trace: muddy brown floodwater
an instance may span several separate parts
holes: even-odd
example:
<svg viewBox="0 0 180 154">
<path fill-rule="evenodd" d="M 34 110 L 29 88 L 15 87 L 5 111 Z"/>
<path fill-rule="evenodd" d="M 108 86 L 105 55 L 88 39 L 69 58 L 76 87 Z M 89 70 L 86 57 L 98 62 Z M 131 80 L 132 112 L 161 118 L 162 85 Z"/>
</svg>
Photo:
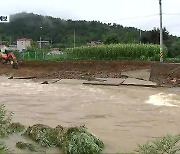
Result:
<svg viewBox="0 0 180 154">
<path fill-rule="evenodd" d="M 127 152 L 134 150 L 137 146 L 137 144 L 142 144 L 149 140 L 168 134 L 174 135 L 180 133 L 180 125 L 179 121 L 180 117 L 180 88 L 152 88 L 124 86 L 115 87 L 111 86 L 93 86 L 77 84 L 49 84 L 45 85 L 34 82 L 30 80 L 9 80 L 5 77 L 0 76 L 0 102 L 6 105 L 6 110 L 14 112 L 13 121 L 16 122 L 20 122 L 25 125 L 32 125 L 38 123 L 46 124 L 50 126 L 62 125 L 67 126 L 85 124 L 91 132 L 103 140 L 106 146 L 104 153 Z"/>
</svg>

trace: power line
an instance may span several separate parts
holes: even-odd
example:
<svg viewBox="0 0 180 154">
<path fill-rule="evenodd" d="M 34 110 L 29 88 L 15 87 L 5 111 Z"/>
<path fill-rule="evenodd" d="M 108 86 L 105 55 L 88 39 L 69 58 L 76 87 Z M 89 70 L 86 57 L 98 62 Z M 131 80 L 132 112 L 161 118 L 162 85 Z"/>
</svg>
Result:
<svg viewBox="0 0 180 154">
<path fill-rule="evenodd" d="M 146 18 L 156 16 L 160 15 L 158 14 L 153 14 L 151 15 L 142 16 L 134 17 L 124 18 L 113 20 L 108 20 L 102 22 L 114 21 L 127 20 L 135 19 Z"/>
<path fill-rule="evenodd" d="M 175 15 L 179 16 L 180 14 L 180 13 L 163 13 L 163 15 L 170 15 L 174 16 L 172 15 L 177 16 Z"/>
<path fill-rule="evenodd" d="M 101 21 L 104 22 L 117 21 L 128 20 L 137 19 L 146 18 L 150 17 L 159 16 L 159 14 L 151 14 L 153 15 L 140 16 L 134 17 L 124 18 L 112 20 Z M 162 13 L 162 15 L 171 15 L 171 16 L 175 15 L 179 16 L 180 14 L 180 13 Z"/>
</svg>

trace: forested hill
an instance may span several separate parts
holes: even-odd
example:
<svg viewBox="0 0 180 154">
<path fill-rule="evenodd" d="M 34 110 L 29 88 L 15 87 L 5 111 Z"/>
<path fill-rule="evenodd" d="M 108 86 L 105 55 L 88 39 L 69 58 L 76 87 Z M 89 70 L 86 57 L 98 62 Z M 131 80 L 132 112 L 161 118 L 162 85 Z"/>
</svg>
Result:
<svg viewBox="0 0 180 154">
<path fill-rule="evenodd" d="M 103 41 L 110 36 L 114 36 L 118 37 L 118 41 L 122 43 L 138 43 L 140 39 L 140 33 L 138 29 L 130 27 L 124 27 L 120 25 L 114 24 L 105 24 L 98 21 L 80 21 L 64 20 L 59 18 L 55 18 L 48 16 L 37 15 L 32 13 L 27 13 L 23 12 L 18 14 L 12 15 L 10 17 L 11 23 L 0 23 L 0 36 L 3 41 L 8 41 L 15 42 L 17 38 L 25 37 L 33 39 L 35 41 L 39 40 L 40 36 L 41 36 L 43 40 L 52 40 L 53 44 L 58 44 L 63 47 L 69 47 L 73 46 L 74 34 L 75 30 L 76 41 L 76 45 L 83 45 L 91 41 L 95 41 L 99 40 Z"/>
</svg>

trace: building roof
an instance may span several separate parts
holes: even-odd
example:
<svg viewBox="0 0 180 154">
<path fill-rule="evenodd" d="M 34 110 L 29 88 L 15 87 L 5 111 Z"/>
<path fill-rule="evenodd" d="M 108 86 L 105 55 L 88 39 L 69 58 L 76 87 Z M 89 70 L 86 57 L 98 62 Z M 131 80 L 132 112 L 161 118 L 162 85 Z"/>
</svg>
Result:
<svg viewBox="0 0 180 154">
<path fill-rule="evenodd" d="M 0 49 L 5 48 L 7 46 L 5 45 L 0 45 Z"/>
<path fill-rule="evenodd" d="M 51 41 L 37 41 L 37 43 L 49 43 Z"/>
<path fill-rule="evenodd" d="M 19 38 L 21 39 L 17 39 L 17 41 L 32 41 L 32 39 L 26 38 Z"/>
</svg>

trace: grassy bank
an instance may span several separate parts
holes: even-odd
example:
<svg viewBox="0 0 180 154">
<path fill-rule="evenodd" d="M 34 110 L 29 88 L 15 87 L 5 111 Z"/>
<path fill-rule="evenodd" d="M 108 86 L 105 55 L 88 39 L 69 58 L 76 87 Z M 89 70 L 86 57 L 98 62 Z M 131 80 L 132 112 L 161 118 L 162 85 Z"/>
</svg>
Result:
<svg viewBox="0 0 180 154">
<path fill-rule="evenodd" d="M 180 58 L 167 58 L 166 57 L 165 62 L 174 63 L 180 63 Z"/>
</svg>

